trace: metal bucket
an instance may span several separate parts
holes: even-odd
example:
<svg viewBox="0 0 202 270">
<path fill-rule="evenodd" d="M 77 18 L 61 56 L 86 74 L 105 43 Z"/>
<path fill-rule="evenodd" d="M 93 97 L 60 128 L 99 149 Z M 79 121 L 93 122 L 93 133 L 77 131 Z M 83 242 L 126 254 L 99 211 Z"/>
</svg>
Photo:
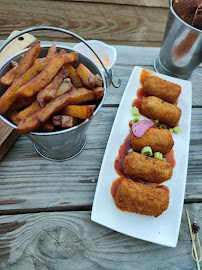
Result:
<svg viewBox="0 0 202 270">
<path fill-rule="evenodd" d="M 112 83 L 116 87 L 120 87 L 115 85 L 112 80 L 112 74 L 107 72 L 107 80 L 105 80 L 103 73 L 99 67 L 90 59 L 78 52 L 79 57 L 79 61 L 73 66 L 76 67 L 81 63 L 90 69 L 93 74 L 98 74 L 102 77 L 103 81 L 103 86 L 105 89 L 104 95 L 97 105 L 97 107 L 92 117 L 86 120 L 80 124 L 71 128 L 64 130 L 53 132 L 31 132 L 25 135 L 32 141 L 37 152 L 42 156 L 47 159 L 57 161 L 67 160 L 72 158 L 79 154 L 85 146 L 86 138 L 86 132 L 92 119 L 97 113 L 103 104 L 106 93 L 106 88 Z M 71 32 L 63 29 L 50 27 L 36 27 L 22 31 L 9 40 L 1 47 L 0 51 L 12 40 L 17 37 L 23 34 L 31 31 L 46 30 L 54 30 L 67 33 L 74 36 L 78 37 L 78 36 Z M 19 62 L 21 58 L 21 55 L 27 50 L 24 50 L 7 59 L 0 67 L 0 77 L 4 75 L 10 68 L 10 61 L 13 60 Z M 45 45 L 41 46 L 41 51 L 39 57 L 45 57 L 47 53 L 50 46 Z M 12 127 L 16 129 L 18 127 L 12 123 L 0 114 L 0 118 L 5 122 Z M 64 49 L 68 52 L 73 52 L 72 48 L 58 46 L 56 45 L 58 50 Z M 2 86 L 0 88 L 0 96 L 5 92 L 6 88 Z M 95 52 L 87 45 L 95 54 L 97 56 Z M 79 37 L 82 42 L 84 40 Z M 104 70 L 105 68 L 104 64 L 100 61 L 103 64 Z M 120 79 L 119 84 L 120 86 Z"/>
<path fill-rule="evenodd" d="M 170 3 L 170 9 L 169 13 L 166 27 L 162 44 L 158 58 L 154 61 L 154 67 L 157 72 L 171 76 L 183 79 L 188 79 L 191 75 L 195 68 L 201 63 L 202 59 L 202 31 L 191 26 L 185 22 L 177 15 L 173 9 L 173 1 L 171 0 Z"/>
</svg>

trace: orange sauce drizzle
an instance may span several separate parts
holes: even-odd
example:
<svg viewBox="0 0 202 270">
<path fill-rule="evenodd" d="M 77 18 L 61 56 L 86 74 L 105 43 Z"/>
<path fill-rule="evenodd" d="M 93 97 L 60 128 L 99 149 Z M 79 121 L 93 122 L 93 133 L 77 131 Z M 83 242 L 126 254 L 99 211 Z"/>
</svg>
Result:
<svg viewBox="0 0 202 270">
<path fill-rule="evenodd" d="M 107 68 L 111 65 L 111 61 L 109 61 L 109 57 L 105 54 L 103 59 L 102 57 L 101 59 L 106 67 Z M 91 56 L 91 60 L 92 58 L 98 65 L 101 69 L 104 69 L 100 62 L 96 56 Z"/>
</svg>

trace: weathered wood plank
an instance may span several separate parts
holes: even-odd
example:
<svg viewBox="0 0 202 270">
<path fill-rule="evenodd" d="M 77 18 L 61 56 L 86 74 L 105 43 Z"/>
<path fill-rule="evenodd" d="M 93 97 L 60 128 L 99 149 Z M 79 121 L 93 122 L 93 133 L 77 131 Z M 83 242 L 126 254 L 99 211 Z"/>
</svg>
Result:
<svg viewBox="0 0 202 270">
<path fill-rule="evenodd" d="M 1 0 L 1 28 L 0 39 L 7 37 L 12 30 L 18 30 L 34 26 L 45 25 L 61 27 L 72 31 L 82 36 L 86 39 L 98 39 L 115 44 L 141 45 L 145 44 L 145 42 L 153 46 L 153 42 L 157 46 L 159 46 L 162 40 L 168 13 L 168 8 L 140 6 L 126 5 L 120 5 L 100 3 L 61 1 L 49 1 L 45 0 L 41 1 L 28 1 L 20 0 L 16 2 L 15 0 Z M 42 40 L 50 39 L 63 41 L 68 38 L 56 32 L 44 32 L 34 34 Z M 69 38 L 68 40 L 74 40 L 76 39 Z"/>
<path fill-rule="evenodd" d="M 58 163 L 45 160 L 36 153 L 31 142 L 25 136 L 21 136 L 4 158 L 0 164 L 0 213 L 11 213 L 16 210 L 20 212 L 33 211 L 37 209 L 78 209 L 79 207 L 82 209 L 91 207 L 94 195 L 96 184 L 93 178 L 97 181 L 102 160 L 117 108 L 106 107 L 101 109 L 97 116 L 93 119 L 88 131 L 87 138 L 87 143 L 83 152 L 78 156 L 71 160 Z M 187 183 L 185 198 L 186 202 L 201 201 L 202 187 L 202 142 L 201 138 L 202 130 L 201 120 L 202 116 L 202 110 L 198 108 L 193 108 L 192 113 L 191 140 Z"/>
<path fill-rule="evenodd" d="M 124 0 L 126 1 L 120 0 L 90 0 L 89 2 L 96 3 L 103 3 L 114 4 L 127 5 L 140 6 L 157 7 L 163 7 L 168 8 L 169 6 L 169 0 L 140 0 L 142 1 L 136 0 Z M 87 2 L 88 1 L 85 0 L 71 0 L 74 2 Z M 58 0 L 61 1 L 65 1 L 63 0 Z M 67 1 L 69 0 L 64 0 Z"/>
<path fill-rule="evenodd" d="M 74 269 L 90 269 L 94 270 L 109 269 L 125 270 L 132 269 L 148 269 L 152 270 L 169 269 L 175 270 L 186 269 L 196 269 L 196 265 L 191 255 L 191 241 L 184 208 L 178 243 L 176 248 L 170 248 L 135 239 L 118 233 L 90 221 L 90 212 L 60 212 L 5 216 L 1 216 L 0 227 L 0 241 L 1 245 L 0 252 L 0 269 L 4 270 L 51 269 L 55 270 Z M 192 223 L 196 217 L 199 226 L 202 222 L 202 204 L 191 204 L 185 206 L 189 210 Z M 202 236 L 201 229 L 198 236 Z"/>
</svg>

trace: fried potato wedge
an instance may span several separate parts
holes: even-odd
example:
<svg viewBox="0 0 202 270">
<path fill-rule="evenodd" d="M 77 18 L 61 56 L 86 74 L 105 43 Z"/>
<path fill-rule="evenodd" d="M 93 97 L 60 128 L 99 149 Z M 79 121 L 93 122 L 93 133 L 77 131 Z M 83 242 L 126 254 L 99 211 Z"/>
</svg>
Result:
<svg viewBox="0 0 202 270">
<path fill-rule="evenodd" d="M 64 128 L 70 128 L 76 125 L 77 123 L 77 119 L 71 116 L 66 115 L 62 115 L 62 119 L 61 126 Z"/>
<path fill-rule="evenodd" d="M 69 64 L 72 63 L 76 63 L 78 60 L 78 53 L 76 52 L 68 53 L 64 50 L 61 50 L 60 53 L 60 55 L 62 55 L 65 61 L 65 63 Z"/>
<path fill-rule="evenodd" d="M 72 97 L 68 104 L 71 105 L 81 104 L 91 101 L 95 99 L 95 94 L 93 93 L 94 92 L 85 88 L 78 88 L 77 90 L 83 93 L 82 95 L 79 95 Z"/>
<path fill-rule="evenodd" d="M 61 126 L 62 120 L 62 115 L 55 115 L 52 117 L 52 121 L 53 125 L 57 127 L 57 126 Z"/>
<path fill-rule="evenodd" d="M 95 87 L 102 87 L 103 85 L 103 81 L 100 75 L 98 74 L 96 74 L 95 77 Z"/>
<path fill-rule="evenodd" d="M 14 111 L 12 110 L 16 110 L 18 111 L 23 109 L 28 106 L 35 100 L 36 100 L 36 98 L 34 95 L 33 97 L 25 98 L 24 97 L 18 98 L 16 99 L 14 104 L 12 105 L 11 110 Z"/>
<path fill-rule="evenodd" d="M 0 84 L 7 86 L 10 86 L 12 84 L 15 77 L 16 71 L 17 70 L 17 66 L 14 67 L 7 72 L 4 76 L 0 78 Z"/>
<path fill-rule="evenodd" d="M 33 66 L 24 74 L 9 87 L 6 91 L 0 98 L 0 113 L 3 114 L 11 107 L 17 98 L 17 94 L 16 93 L 19 88 L 27 83 L 40 73 L 48 64 L 50 61 L 50 59 L 45 59 L 44 61 Z"/>
<path fill-rule="evenodd" d="M 34 78 L 26 84 L 19 88 L 17 92 L 17 95 L 20 96 L 28 97 L 32 96 L 48 85 L 53 79 L 61 68 L 65 62 L 64 58 L 59 54 L 56 54 L 50 61 L 50 62 L 44 70 Z"/>
<path fill-rule="evenodd" d="M 60 96 L 49 102 L 46 106 L 42 108 L 37 112 L 21 121 L 18 127 L 18 131 L 21 135 L 22 134 L 36 130 L 39 126 L 47 121 L 51 116 L 59 111 L 60 111 L 66 106 L 71 103 L 77 103 L 77 101 L 80 101 L 86 99 L 89 94 L 89 92 L 94 95 L 93 92 L 84 88 L 79 88 L 81 89 L 75 89 L 68 92 Z"/>
<path fill-rule="evenodd" d="M 88 118 L 92 117 L 94 110 L 96 106 L 94 105 L 68 105 L 63 109 L 62 113 L 70 116 L 82 119 L 90 119 Z"/>
<path fill-rule="evenodd" d="M 102 87 L 97 87 L 93 89 L 93 92 L 95 93 L 95 97 L 97 101 L 98 100 L 104 95 L 104 88 Z"/>
<path fill-rule="evenodd" d="M 77 67 L 76 71 L 79 77 L 85 86 L 86 86 L 90 89 L 94 88 L 95 87 L 96 79 L 95 75 L 85 66 L 82 64 L 81 64 Z"/>
<path fill-rule="evenodd" d="M 56 92 L 55 97 L 57 97 L 67 92 L 73 88 L 73 86 L 70 79 L 68 78 L 66 78 L 59 87 Z"/>
<path fill-rule="evenodd" d="M 71 116 L 67 115 L 55 115 L 54 117 L 53 115 L 52 122 L 54 126 L 60 126 L 64 128 L 70 128 L 77 124 L 77 119 Z"/>
<path fill-rule="evenodd" d="M 37 99 L 41 107 L 42 107 L 51 100 L 55 97 L 58 87 L 61 85 L 62 81 L 66 78 L 68 74 L 66 70 L 62 68 L 54 78 L 46 87 L 39 91 L 38 96 L 37 94 Z"/>
<path fill-rule="evenodd" d="M 75 68 L 70 64 L 65 64 L 64 67 L 67 71 L 72 82 L 76 87 L 80 87 L 82 86 L 82 82 L 77 73 Z"/>
<path fill-rule="evenodd" d="M 18 118 L 18 112 L 16 111 L 11 111 L 7 113 L 7 117 L 16 125 L 18 125 L 20 122 Z"/>
<path fill-rule="evenodd" d="M 42 62 L 46 59 L 50 59 L 46 57 L 42 57 L 44 58 L 37 58 L 34 63 L 34 65 L 35 65 Z"/>
<path fill-rule="evenodd" d="M 36 64 L 46 59 L 48 59 L 53 58 L 56 53 L 57 53 L 56 46 L 54 43 L 49 49 L 48 52 L 47 56 L 42 58 L 37 58 L 34 63 L 35 64 Z"/>
<path fill-rule="evenodd" d="M 50 58 L 55 57 L 53 56 L 57 53 L 56 46 L 54 43 L 49 49 L 48 51 L 47 58 Z"/>
<path fill-rule="evenodd" d="M 14 81 L 15 81 L 23 75 L 26 71 L 32 67 L 34 63 L 40 52 L 40 41 L 38 41 L 34 43 L 30 48 L 23 56 L 21 60 L 18 65 L 15 76 Z"/>
<path fill-rule="evenodd" d="M 18 116 L 18 120 L 21 121 L 26 118 L 33 114 L 34 113 L 40 110 L 41 108 L 41 107 L 36 99 L 34 102 L 33 100 L 33 103 L 20 112 L 19 112 Z"/>
</svg>

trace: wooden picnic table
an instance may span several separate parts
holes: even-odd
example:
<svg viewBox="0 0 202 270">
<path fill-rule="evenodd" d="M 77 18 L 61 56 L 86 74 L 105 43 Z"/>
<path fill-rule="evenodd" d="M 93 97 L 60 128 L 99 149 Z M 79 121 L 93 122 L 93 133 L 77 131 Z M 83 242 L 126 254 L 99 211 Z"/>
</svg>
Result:
<svg viewBox="0 0 202 270">
<path fill-rule="evenodd" d="M 92 122 L 87 133 L 87 143 L 80 155 L 68 161 L 58 162 L 48 161 L 37 154 L 31 141 L 21 135 L 0 163 L 0 269 L 18 270 L 36 269 L 53 270 L 88 269 L 96 270 L 107 269 L 148 269 L 152 270 L 163 269 L 197 269 L 191 254 L 191 241 L 185 211 L 186 207 L 188 209 L 192 220 L 197 219 L 197 223 L 202 226 L 202 113 L 202 66 L 196 69 L 190 79 L 193 89 L 192 105 L 193 103 L 188 173 L 183 213 L 178 243 L 176 248 L 170 248 L 132 238 L 116 232 L 92 222 L 90 217 L 94 194 L 103 156 L 116 113 L 130 75 L 135 65 L 153 70 L 153 63 L 159 52 L 159 48 L 148 47 L 122 46 L 115 45 L 118 57 L 114 70 L 114 77 L 115 81 L 122 76 L 122 84 L 120 88 L 116 89 L 111 86 L 107 89 L 107 94 L 103 106 Z M 65 42 L 66 47 L 73 45 Z M 202 236 L 201 230 L 198 235 Z"/>
</svg>

